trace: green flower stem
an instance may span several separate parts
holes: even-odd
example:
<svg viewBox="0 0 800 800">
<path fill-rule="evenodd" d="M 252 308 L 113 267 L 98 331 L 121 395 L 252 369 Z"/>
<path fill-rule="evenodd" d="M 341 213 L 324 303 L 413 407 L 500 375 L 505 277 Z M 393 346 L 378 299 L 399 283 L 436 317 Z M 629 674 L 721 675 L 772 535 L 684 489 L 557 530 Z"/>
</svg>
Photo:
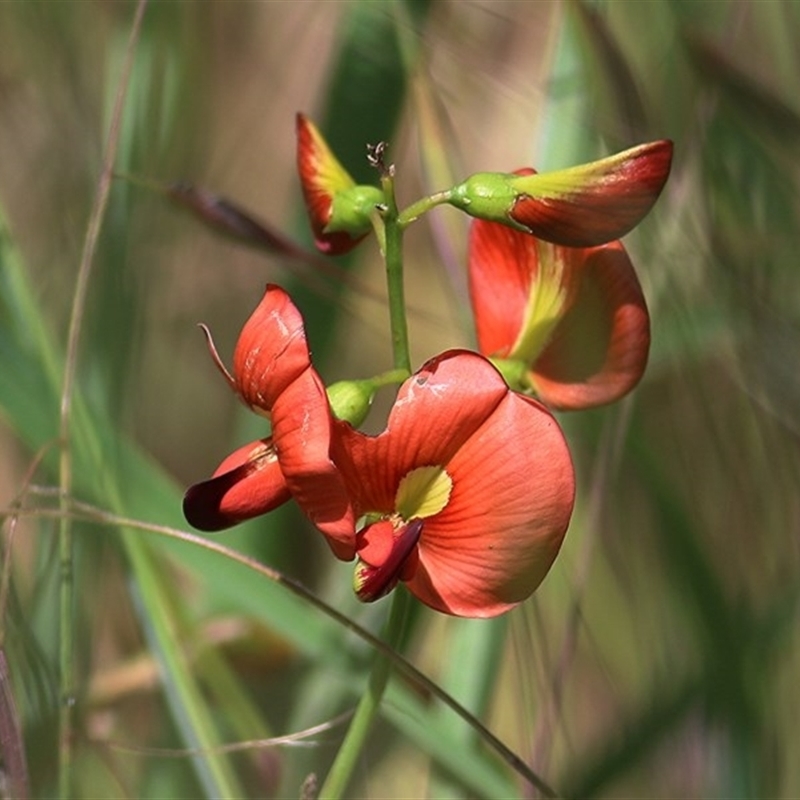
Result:
<svg viewBox="0 0 800 800">
<path fill-rule="evenodd" d="M 365 741 L 377 713 L 391 673 L 391 662 L 386 655 L 376 651 L 366 691 L 359 702 L 344 739 L 318 796 L 318 800 L 339 800 L 346 789 L 355 766 L 361 756 Z M 393 593 L 392 604 L 384 635 L 385 643 L 395 650 L 401 641 L 409 606 L 410 594 L 401 586 Z"/>
<path fill-rule="evenodd" d="M 398 215 L 398 224 L 403 230 L 420 217 L 436 206 L 450 202 L 454 193 L 449 189 L 422 198 L 409 206 Z"/>
<path fill-rule="evenodd" d="M 398 221 L 398 211 L 395 198 L 393 169 L 389 167 L 382 176 L 381 181 L 386 201 L 383 217 L 385 236 L 385 258 L 394 368 L 411 371 L 411 365 L 405 304 L 402 247 L 403 230 Z"/>
<path fill-rule="evenodd" d="M 402 246 L 403 227 L 400 223 L 394 190 L 394 172 L 392 167 L 382 168 L 381 182 L 385 197 L 385 206 L 381 210 L 383 225 L 383 236 L 379 237 L 386 268 L 394 369 L 377 376 L 373 381 L 375 387 L 399 382 L 411 374 L 411 365 L 404 294 Z M 371 726 L 377 714 L 391 674 L 391 662 L 384 654 L 377 653 L 373 662 L 366 691 L 359 702 L 347 732 L 319 794 L 319 800 L 338 800 L 346 789 L 355 765 L 360 757 Z M 397 648 L 401 640 L 407 614 L 410 594 L 401 586 L 393 594 L 392 604 L 385 631 L 385 643 L 392 648 Z"/>
<path fill-rule="evenodd" d="M 402 383 L 404 381 L 409 377 L 411 371 L 401 368 L 385 371 L 371 379 L 371 382 L 376 389 L 384 386 Z"/>
<path fill-rule="evenodd" d="M 491 363 L 497 368 L 510 388 L 514 391 L 523 393 L 530 392 L 533 388 L 531 381 L 529 372 L 530 368 L 528 364 L 520 359 L 514 359 L 490 358 Z"/>
</svg>

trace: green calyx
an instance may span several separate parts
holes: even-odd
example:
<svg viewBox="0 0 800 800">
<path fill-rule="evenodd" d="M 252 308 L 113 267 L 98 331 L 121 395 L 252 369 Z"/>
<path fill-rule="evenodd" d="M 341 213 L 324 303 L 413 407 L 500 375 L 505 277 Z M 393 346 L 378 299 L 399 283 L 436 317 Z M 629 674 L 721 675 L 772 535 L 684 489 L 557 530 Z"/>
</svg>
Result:
<svg viewBox="0 0 800 800">
<path fill-rule="evenodd" d="M 512 359 L 490 358 L 491 362 L 500 373 L 511 390 L 516 392 L 525 393 L 530 389 L 529 368 L 527 363 L 518 359 Z"/>
<path fill-rule="evenodd" d="M 333 198 L 330 218 L 325 228 L 325 233 L 345 232 L 357 237 L 365 233 L 372 227 L 372 217 L 377 207 L 385 202 L 384 194 L 378 187 L 365 185 L 357 185 L 342 191 L 336 192 Z"/>
<path fill-rule="evenodd" d="M 334 414 L 338 419 L 348 422 L 356 428 L 364 421 L 368 414 L 377 388 L 375 381 L 366 379 L 353 381 L 345 380 L 334 383 L 327 387 L 327 393 L 331 408 Z"/>
<path fill-rule="evenodd" d="M 489 221 L 498 222 L 522 230 L 527 230 L 514 221 L 509 215 L 519 195 L 519 190 L 514 187 L 513 180 L 516 176 L 505 173 L 486 173 L 475 173 L 451 190 L 448 202 L 471 216 Z"/>
</svg>

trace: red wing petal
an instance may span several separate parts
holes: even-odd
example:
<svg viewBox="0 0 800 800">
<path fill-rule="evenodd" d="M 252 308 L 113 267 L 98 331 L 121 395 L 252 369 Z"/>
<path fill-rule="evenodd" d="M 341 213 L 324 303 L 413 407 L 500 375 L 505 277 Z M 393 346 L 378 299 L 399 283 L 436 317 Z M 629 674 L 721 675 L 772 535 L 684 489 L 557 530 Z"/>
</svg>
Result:
<svg viewBox="0 0 800 800">
<path fill-rule="evenodd" d="M 184 514 L 188 522 L 197 529 L 210 532 L 221 530 L 270 511 L 287 501 L 290 497 L 271 439 L 262 439 L 239 448 L 222 462 L 212 478 L 194 485 L 187 490 L 183 503 Z"/>
<path fill-rule="evenodd" d="M 309 367 L 289 385 L 275 402 L 272 412 L 273 437 L 284 476 L 294 499 L 316 527 L 326 535 L 335 554 L 343 560 L 353 559 L 355 552 L 355 529 L 353 511 L 342 476 L 331 458 L 331 444 L 334 427 L 324 385 L 315 371 Z"/>
<path fill-rule="evenodd" d="M 640 285 L 627 253 L 619 241 L 605 246 L 587 250 L 579 291 L 574 303 L 558 325 L 550 342 L 532 368 L 532 382 L 540 397 L 551 407 L 562 409 L 581 409 L 609 403 L 627 394 L 640 380 L 646 365 L 650 342 L 649 315 Z"/>
</svg>

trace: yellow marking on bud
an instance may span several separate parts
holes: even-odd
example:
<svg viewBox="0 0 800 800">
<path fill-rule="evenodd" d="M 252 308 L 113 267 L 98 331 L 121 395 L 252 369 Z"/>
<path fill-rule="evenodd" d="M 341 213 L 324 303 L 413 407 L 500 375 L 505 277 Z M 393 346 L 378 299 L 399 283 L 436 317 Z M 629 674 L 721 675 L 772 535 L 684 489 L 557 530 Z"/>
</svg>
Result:
<svg viewBox="0 0 800 800">
<path fill-rule="evenodd" d="M 315 147 L 314 156 L 316 171 L 315 181 L 319 187 L 333 195 L 338 192 L 345 191 L 354 187 L 355 183 L 352 178 L 333 153 L 317 127 L 311 122 L 307 121 Z"/>
<path fill-rule="evenodd" d="M 398 487 L 395 500 L 395 508 L 404 520 L 423 519 L 439 513 L 446 505 L 451 494 L 453 482 L 451 478 L 442 466 L 426 466 L 413 469 L 402 478 Z"/>
</svg>

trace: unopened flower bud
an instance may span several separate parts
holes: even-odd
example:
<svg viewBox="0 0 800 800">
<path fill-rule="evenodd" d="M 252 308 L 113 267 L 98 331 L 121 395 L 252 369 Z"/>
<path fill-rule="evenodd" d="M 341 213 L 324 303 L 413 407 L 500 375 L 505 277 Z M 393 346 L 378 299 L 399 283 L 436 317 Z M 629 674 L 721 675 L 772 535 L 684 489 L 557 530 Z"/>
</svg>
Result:
<svg viewBox="0 0 800 800">
<path fill-rule="evenodd" d="M 572 247 L 592 247 L 618 239 L 637 225 L 650 210 L 663 188 L 670 170 L 673 147 L 668 139 L 641 145 L 597 161 L 561 170 L 539 174 L 529 168 L 515 173 L 477 173 L 451 190 L 450 203 L 474 217 L 504 224 L 556 244 Z"/>
<path fill-rule="evenodd" d="M 317 127 L 304 115 L 298 113 L 296 122 L 297 142 L 297 165 L 304 197 L 317 248 L 324 253 L 334 255 L 346 253 L 365 237 L 372 225 L 372 215 L 377 205 L 383 202 L 383 192 L 375 186 L 358 186 L 330 149 Z"/>
</svg>

